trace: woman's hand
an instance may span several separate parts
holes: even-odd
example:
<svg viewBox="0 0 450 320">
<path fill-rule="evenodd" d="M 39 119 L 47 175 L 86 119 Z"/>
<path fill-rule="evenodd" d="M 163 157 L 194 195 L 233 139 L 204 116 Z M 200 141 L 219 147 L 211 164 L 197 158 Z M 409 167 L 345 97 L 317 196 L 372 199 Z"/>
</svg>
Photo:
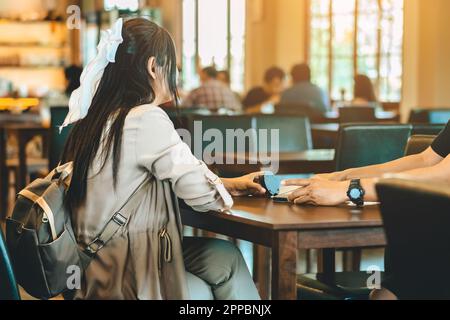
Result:
<svg viewBox="0 0 450 320">
<path fill-rule="evenodd" d="M 293 192 L 287 199 L 295 204 L 308 204 L 320 206 L 335 206 L 344 203 L 348 200 L 347 193 L 349 183 L 345 181 L 342 182 L 317 179 L 295 179 L 283 181 L 283 185 L 288 186 L 299 186 L 299 189 Z"/>
<path fill-rule="evenodd" d="M 258 183 L 254 182 L 255 178 L 265 174 L 263 172 L 254 173 L 238 178 L 223 178 L 221 179 L 224 185 L 227 190 L 232 196 L 239 197 L 251 195 L 258 196 L 262 196 L 266 194 L 266 190 Z"/>
</svg>

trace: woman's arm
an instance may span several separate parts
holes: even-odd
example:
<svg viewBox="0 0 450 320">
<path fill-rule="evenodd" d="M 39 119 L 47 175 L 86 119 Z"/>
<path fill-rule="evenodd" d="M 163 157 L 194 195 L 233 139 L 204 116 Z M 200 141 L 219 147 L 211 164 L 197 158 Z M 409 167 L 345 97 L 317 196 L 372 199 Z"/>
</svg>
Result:
<svg viewBox="0 0 450 320">
<path fill-rule="evenodd" d="M 264 174 L 263 172 L 254 173 L 238 178 L 223 178 L 221 179 L 225 187 L 229 193 L 233 196 L 238 197 L 251 195 L 260 196 L 265 195 L 266 191 L 260 184 L 254 182 L 255 178 L 260 176 Z"/>
<path fill-rule="evenodd" d="M 421 168 L 425 168 L 433 166 L 440 162 L 443 158 L 436 154 L 431 147 L 420 154 L 409 156 L 383 164 L 376 165 L 359 168 L 350 169 L 330 174 L 318 175 L 314 178 L 320 179 L 324 179 L 338 181 L 342 181 L 360 178 L 373 178 L 380 177 L 388 173 L 396 173 L 408 171 Z"/>
</svg>

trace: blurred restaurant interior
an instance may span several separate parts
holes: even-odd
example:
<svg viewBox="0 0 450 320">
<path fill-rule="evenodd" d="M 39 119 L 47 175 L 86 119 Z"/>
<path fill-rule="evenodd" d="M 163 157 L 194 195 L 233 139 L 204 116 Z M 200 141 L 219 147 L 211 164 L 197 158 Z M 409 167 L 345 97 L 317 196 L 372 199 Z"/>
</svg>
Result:
<svg viewBox="0 0 450 320">
<path fill-rule="evenodd" d="M 96 55 L 102 29 L 107 29 L 119 18 L 144 17 L 167 29 L 173 37 L 177 50 L 179 108 L 173 102 L 161 106 L 173 121 L 176 128 L 192 129 L 192 120 L 203 120 L 204 128 L 235 129 L 263 128 L 280 130 L 280 160 L 278 173 L 285 178 L 301 175 L 326 173 L 390 161 L 403 156 L 408 140 L 413 135 L 438 135 L 450 119 L 450 1 L 445 0 L 59 0 L 0 0 L 0 219 L 2 226 L 14 207 L 14 196 L 36 178 L 45 176 L 59 164 L 69 130 L 58 130 L 67 114 L 70 95 L 80 84 L 81 71 Z M 358 272 L 375 266 L 384 271 L 384 246 L 380 214 L 369 208 L 363 222 L 357 213 L 335 212 L 336 221 L 327 221 L 327 227 L 336 229 L 314 233 L 316 224 L 306 226 L 305 244 L 299 244 L 294 263 L 294 274 L 309 274 L 323 271 L 328 267 L 340 272 Z M 283 265 L 282 258 L 274 258 L 278 242 L 271 236 L 252 246 L 253 235 L 239 237 L 239 232 L 253 234 L 255 238 L 268 236 L 286 224 L 262 232 L 257 229 L 269 222 L 263 219 L 249 229 L 233 230 L 234 221 L 221 227 L 218 221 L 209 221 L 214 227 L 200 231 L 203 225 L 194 221 L 195 215 L 186 217 L 187 234 L 214 237 L 226 228 L 232 230 L 217 237 L 233 240 L 241 250 L 263 298 L 291 298 L 301 291 L 302 285 L 291 286 L 273 269 Z M 263 165 L 210 165 L 222 177 L 235 177 L 261 170 Z M 283 206 L 279 213 L 284 218 L 301 213 Z M 236 200 L 237 211 L 251 210 L 245 200 Z M 348 128 L 358 128 L 357 123 L 366 125 L 356 138 Z M 326 208 L 319 208 L 310 215 L 327 217 Z M 346 224 L 339 219 L 361 222 L 357 225 Z M 290 242 L 288 231 L 279 237 Z M 381 133 L 369 134 L 373 128 L 379 128 Z M 320 242 L 319 235 L 330 237 Z M 221 98 L 217 102 L 214 89 Z M 330 264 L 320 266 L 325 260 Z M 22 298 L 29 297 L 22 291 Z"/>
</svg>

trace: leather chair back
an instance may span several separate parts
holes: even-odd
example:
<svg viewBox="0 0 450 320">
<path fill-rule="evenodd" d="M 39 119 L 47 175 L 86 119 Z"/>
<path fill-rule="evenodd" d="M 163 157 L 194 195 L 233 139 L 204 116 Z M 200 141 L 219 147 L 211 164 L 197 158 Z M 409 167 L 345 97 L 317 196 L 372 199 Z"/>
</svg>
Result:
<svg viewBox="0 0 450 320">
<path fill-rule="evenodd" d="M 377 120 L 375 114 L 375 107 L 353 107 L 344 107 L 339 109 L 339 123 L 359 123 L 376 122 Z"/>
<path fill-rule="evenodd" d="M 413 124 L 412 136 L 413 135 L 431 135 L 435 136 L 439 135 L 441 131 L 445 130 L 445 125 L 443 124 Z"/>
<path fill-rule="evenodd" d="M 252 116 L 243 115 L 235 116 L 214 115 L 206 116 L 192 115 L 188 117 L 187 126 L 189 132 L 190 132 L 192 141 L 191 146 L 194 152 L 199 150 L 194 150 L 197 143 L 201 145 L 202 150 L 211 145 L 215 141 L 213 137 L 204 136 L 207 130 L 213 136 L 215 132 L 220 134 L 223 140 L 221 144 L 217 144 L 223 150 L 217 150 L 215 151 L 228 152 L 241 152 L 256 151 L 256 145 L 251 145 L 249 137 L 245 137 L 245 143 L 241 145 L 239 137 L 236 136 L 232 137 L 227 134 L 228 129 L 234 132 L 240 129 L 246 132 L 250 129 L 252 129 Z M 234 148 L 230 150 L 224 150 L 230 148 L 231 148 L 230 141 L 234 141 Z M 253 141 L 256 142 L 254 135 L 252 135 Z"/>
<path fill-rule="evenodd" d="M 278 151 L 283 152 L 299 152 L 312 149 L 313 145 L 310 123 L 308 118 L 303 116 L 292 116 L 270 115 L 260 115 L 254 117 L 254 125 L 257 130 L 259 136 L 261 137 L 261 130 L 267 130 L 267 136 L 266 143 L 264 143 L 263 139 L 258 139 L 258 151 L 263 152 L 270 152 L 276 149 L 272 143 L 272 130 L 278 130 L 279 137 L 278 144 Z"/>
<path fill-rule="evenodd" d="M 414 135 L 409 138 L 406 148 L 405 152 L 405 156 L 408 156 L 422 153 L 423 152 L 428 148 L 430 147 L 434 140 L 435 140 L 436 136 L 428 135 Z"/>
<path fill-rule="evenodd" d="M 400 299 L 450 299 L 450 247 L 450 234 L 449 230 L 450 222 L 450 186 L 433 183 L 424 183 L 396 180 L 387 180 L 379 183 L 376 188 L 381 202 L 381 211 L 388 245 L 387 250 L 389 254 L 389 263 L 386 267 L 392 277 L 391 288 Z"/>
<path fill-rule="evenodd" d="M 404 151 L 412 130 L 412 125 L 375 125 L 368 124 L 364 125 L 342 125 L 339 132 L 338 145 L 336 155 L 336 166 L 338 171 L 353 168 L 384 163 L 390 161 L 400 158 L 404 155 Z"/>
</svg>

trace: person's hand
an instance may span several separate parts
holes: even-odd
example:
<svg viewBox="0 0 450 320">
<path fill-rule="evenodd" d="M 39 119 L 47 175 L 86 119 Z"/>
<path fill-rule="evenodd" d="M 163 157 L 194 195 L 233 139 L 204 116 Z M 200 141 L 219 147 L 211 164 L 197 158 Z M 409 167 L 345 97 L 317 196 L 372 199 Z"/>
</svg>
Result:
<svg viewBox="0 0 450 320">
<path fill-rule="evenodd" d="M 265 174 L 264 172 L 257 172 L 237 178 L 233 178 L 229 179 L 223 178 L 222 180 L 226 189 L 231 195 L 235 197 L 239 197 L 251 195 L 258 196 L 263 196 L 266 194 L 266 190 L 258 183 L 254 182 L 255 178 Z"/>
<path fill-rule="evenodd" d="M 293 192 L 289 195 L 288 200 L 295 204 L 309 204 L 319 206 L 335 206 L 344 203 L 348 200 L 347 193 L 349 182 L 343 181 L 344 182 L 315 179 L 294 179 L 292 180 L 287 180 L 282 182 L 283 185 L 288 186 L 299 186 L 299 189 Z"/>
</svg>

